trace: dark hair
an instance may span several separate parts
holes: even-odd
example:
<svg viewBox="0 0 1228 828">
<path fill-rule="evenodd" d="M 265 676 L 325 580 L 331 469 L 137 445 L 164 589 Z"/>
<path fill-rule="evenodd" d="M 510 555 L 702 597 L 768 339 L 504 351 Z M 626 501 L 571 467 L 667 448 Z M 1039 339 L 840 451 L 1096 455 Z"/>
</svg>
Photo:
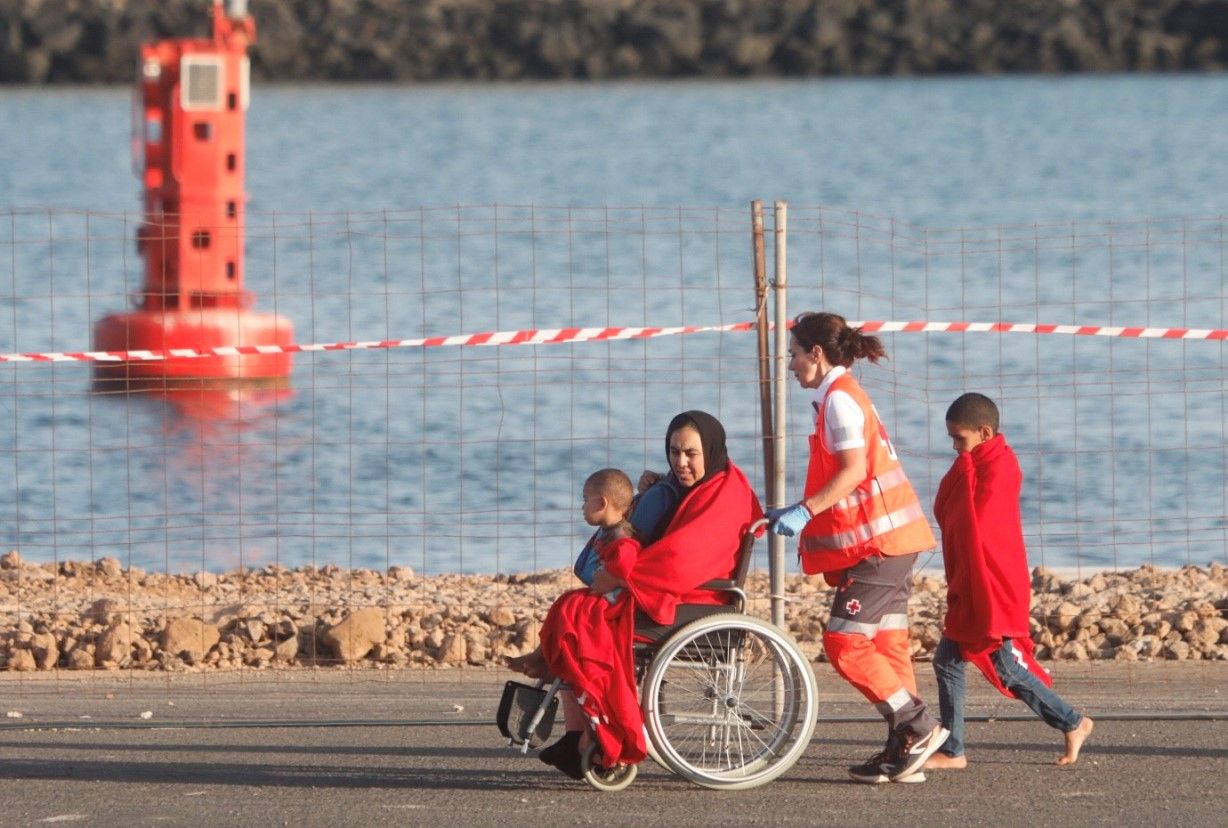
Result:
<svg viewBox="0 0 1228 828">
<path fill-rule="evenodd" d="M 615 468 L 605 468 L 592 473 L 585 481 L 583 488 L 586 492 L 599 493 L 610 500 L 611 505 L 625 513 L 630 510 L 634 494 L 634 488 L 629 478 L 622 470 Z"/>
<path fill-rule="evenodd" d="M 945 418 L 947 422 L 967 428 L 978 428 L 986 425 L 990 427 L 995 435 L 999 432 L 1000 416 L 998 408 L 994 402 L 986 395 L 974 392 L 970 392 L 962 395 L 955 400 L 948 409 Z"/>
<path fill-rule="evenodd" d="M 863 334 L 861 328 L 853 328 L 838 314 L 807 312 L 796 316 L 792 329 L 792 335 L 798 344 L 808 352 L 816 346 L 821 348 L 828 361 L 835 365 L 850 367 L 856 359 L 866 358 L 875 363 L 886 356 L 886 351 L 880 339 L 876 336 Z"/>
</svg>

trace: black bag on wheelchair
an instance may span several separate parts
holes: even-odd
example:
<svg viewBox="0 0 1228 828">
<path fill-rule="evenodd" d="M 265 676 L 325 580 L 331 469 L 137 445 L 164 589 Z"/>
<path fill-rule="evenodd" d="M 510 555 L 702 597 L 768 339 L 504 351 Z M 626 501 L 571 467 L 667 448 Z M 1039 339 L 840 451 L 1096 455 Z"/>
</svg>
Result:
<svg viewBox="0 0 1228 828">
<path fill-rule="evenodd" d="M 496 722 L 501 733 L 515 744 L 527 743 L 530 748 L 536 748 L 548 740 L 553 727 L 558 705 L 558 696 L 546 687 L 529 685 L 510 680 L 505 685 L 496 716 Z M 546 701 L 548 697 L 548 702 L 536 726 L 529 732 L 534 716 Z"/>
</svg>

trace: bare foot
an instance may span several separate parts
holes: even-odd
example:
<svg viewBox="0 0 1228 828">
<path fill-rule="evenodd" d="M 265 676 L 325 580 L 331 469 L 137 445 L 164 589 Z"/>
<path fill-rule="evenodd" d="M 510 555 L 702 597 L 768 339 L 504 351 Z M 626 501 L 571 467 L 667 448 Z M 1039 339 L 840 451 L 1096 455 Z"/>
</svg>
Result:
<svg viewBox="0 0 1228 828">
<path fill-rule="evenodd" d="M 1078 727 L 1071 731 L 1065 733 L 1066 753 L 1055 761 L 1057 765 L 1066 765 L 1073 764 L 1077 761 L 1081 747 L 1094 728 L 1094 721 L 1088 716 L 1084 715 Z"/>
<path fill-rule="evenodd" d="M 967 755 L 951 756 L 940 751 L 933 754 L 922 767 L 927 770 L 965 769 L 967 766 Z"/>
<path fill-rule="evenodd" d="M 505 657 L 504 662 L 506 667 L 511 670 L 522 673 L 531 678 L 538 679 L 543 678 L 547 672 L 547 667 L 544 657 L 538 649 L 529 653 L 515 657 Z"/>
</svg>

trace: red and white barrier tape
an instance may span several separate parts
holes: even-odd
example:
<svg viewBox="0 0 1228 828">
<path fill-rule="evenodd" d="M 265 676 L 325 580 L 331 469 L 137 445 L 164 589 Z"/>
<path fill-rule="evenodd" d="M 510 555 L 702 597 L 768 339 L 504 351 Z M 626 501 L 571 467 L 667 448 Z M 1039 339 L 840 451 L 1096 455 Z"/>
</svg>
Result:
<svg viewBox="0 0 1228 828">
<path fill-rule="evenodd" d="M 722 325 L 660 327 L 628 327 L 537 329 L 475 333 L 410 339 L 279 345 L 225 346 L 197 349 L 63 352 L 0 354 L 0 362 L 145 362 L 171 359 L 219 356 L 266 355 L 336 351 L 386 349 L 416 347 L 526 345 L 554 344 L 575 342 L 624 340 L 709 332 L 731 332 L 752 330 L 756 326 L 752 321 Z"/>
<path fill-rule="evenodd" d="M 1151 327 L 1070 325 L 1036 323 L 978 322 L 866 321 L 848 323 L 862 328 L 868 332 L 888 332 L 1021 333 L 1132 338 L 1148 338 L 1190 340 L 1228 340 L 1228 329 L 1161 328 Z"/>
<path fill-rule="evenodd" d="M 490 332 L 410 339 L 279 345 L 230 346 L 196 349 L 22 353 L 0 354 L 0 363 L 59 362 L 141 362 L 217 356 L 265 355 L 417 347 L 534 345 L 650 338 L 709 332 L 741 332 L 754 330 L 755 322 L 742 322 L 723 325 L 538 329 Z M 1228 340 L 1228 329 L 1207 329 L 1072 325 L 995 322 L 853 321 L 849 325 L 863 328 L 866 332 L 943 333 L 1016 333 L 1180 340 Z"/>
</svg>

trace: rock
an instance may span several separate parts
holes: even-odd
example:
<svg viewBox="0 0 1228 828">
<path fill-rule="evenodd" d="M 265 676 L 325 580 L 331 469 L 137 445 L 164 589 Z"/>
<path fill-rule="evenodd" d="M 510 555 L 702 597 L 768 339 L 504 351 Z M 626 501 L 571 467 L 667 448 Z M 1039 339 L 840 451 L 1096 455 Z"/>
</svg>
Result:
<svg viewBox="0 0 1228 828">
<path fill-rule="evenodd" d="M 30 672 L 37 669 L 36 661 L 33 653 L 25 649 L 16 649 L 10 653 L 7 666 L 9 670 L 21 672 Z"/>
<path fill-rule="evenodd" d="M 1140 623 L 1143 606 L 1142 602 L 1137 596 L 1129 594 L 1121 594 L 1110 602 L 1110 609 L 1116 618 L 1128 626 L 1132 627 Z"/>
<path fill-rule="evenodd" d="M 248 635 L 249 640 L 254 643 L 259 643 L 265 639 L 266 627 L 264 623 L 258 619 L 250 619 L 242 626 Z"/>
<path fill-rule="evenodd" d="M 95 565 L 97 572 L 108 578 L 120 577 L 123 573 L 122 566 L 118 560 L 112 557 L 105 557 L 98 560 Z"/>
<path fill-rule="evenodd" d="M 65 658 L 66 668 L 74 670 L 86 670 L 95 668 L 95 655 L 87 649 L 77 648 L 70 651 Z"/>
<path fill-rule="evenodd" d="M 107 624 L 110 620 L 112 615 L 122 612 L 123 608 L 119 601 L 111 598 L 103 598 L 95 601 L 81 614 L 84 619 L 96 624 Z"/>
<path fill-rule="evenodd" d="M 1206 601 L 1202 601 L 1195 604 L 1192 608 L 1201 619 L 1220 617 L 1221 614 L 1219 609 L 1214 603 Z"/>
<path fill-rule="evenodd" d="M 117 620 L 99 637 L 95 647 L 95 663 L 100 667 L 126 667 L 131 660 L 133 635 L 130 625 L 122 620 Z"/>
<path fill-rule="evenodd" d="M 495 627 L 510 627 L 516 623 L 516 616 L 512 610 L 504 606 L 500 606 L 490 610 L 486 617 L 489 624 Z"/>
<path fill-rule="evenodd" d="M 532 619 L 526 619 L 517 625 L 518 640 L 521 647 L 527 650 L 535 649 L 540 643 L 539 633 L 540 631 L 540 624 L 536 621 Z"/>
<path fill-rule="evenodd" d="M 1051 621 L 1055 625 L 1057 630 L 1064 632 L 1069 632 L 1082 613 L 1080 608 L 1074 604 L 1069 602 L 1063 602 L 1056 608 L 1051 617 Z"/>
<path fill-rule="evenodd" d="M 1095 594 L 1092 588 L 1085 583 L 1078 582 L 1071 585 L 1066 597 L 1076 600 L 1090 598 Z"/>
<path fill-rule="evenodd" d="M 1098 610 L 1090 609 L 1080 614 L 1076 622 L 1077 627 L 1081 629 L 1089 629 L 1097 626 L 1102 618 L 1101 614 Z"/>
<path fill-rule="evenodd" d="M 1090 657 L 1084 645 L 1079 642 L 1072 641 L 1065 644 L 1058 648 L 1056 654 L 1058 658 L 1067 659 L 1081 662 L 1089 660 Z"/>
<path fill-rule="evenodd" d="M 252 650 L 244 657 L 244 662 L 250 666 L 264 667 L 273 659 L 275 654 L 273 650 L 269 648 L 260 647 Z"/>
<path fill-rule="evenodd" d="M 386 624 L 384 611 L 376 607 L 364 607 L 354 612 L 344 620 L 328 629 L 321 640 L 338 658 L 347 663 L 359 660 L 367 655 L 377 643 L 384 641 Z"/>
<path fill-rule="evenodd" d="M 1173 625 L 1178 631 L 1185 633 L 1191 632 L 1194 628 L 1199 619 L 1198 613 L 1192 610 L 1180 613 L 1176 618 Z"/>
<path fill-rule="evenodd" d="M 443 664 L 459 665 L 465 663 L 468 658 L 468 647 L 466 639 L 462 636 L 457 634 L 451 634 L 444 637 L 435 656 L 436 660 Z"/>
<path fill-rule="evenodd" d="M 179 657 L 190 663 L 199 663 L 219 642 L 221 636 L 215 627 L 196 618 L 178 618 L 170 621 L 161 636 L 161 645 L 164 652 L 170 655 Z"/>
<path fill-rule="evenodd" d="M 1103 632 L 1110 642 L 1115 645 L 1121 644 L 1126 637 L 1130 634 L 1130 627 L 1123 621 L 1115 617 L 1108 617 L 1106 618 L 1101 618 L 1098 622 L 1099 629 Z"/>
<path fill-rule="evenodd" d="M 388 573 L 389 579 L 397 582 L 408 583 L 414 581 L 414 573 L 413 569 L 407 566 L 396 565 L 389 568 Z"/>
<path fill-rule="evenodd" d="M 0 557 L 0 570 L 9 570 L 20 569 L 23 564 L 22 558 L 17 550 L 11 550 Z"/>
<path fill-rule="evenodd" d="M 292 636 L 275 645 L 274 650 L 274 656 L 277 660 L 288 663 L 294 661 L 297 655 L 299 647 L 299 642 L 297 636 Z"/>
<path fill-rule="evenodd" d="M 1166 643 L 1162 650 L 1163 656 L 1169 660 L 1186 660 L 1190 658 L 1191 652 L 1191 648 L 1189 644 L 1182 640 L 1179 640 Z"/>
<path fill-rule="evenodd" d="M 224 627 L 232 621 L 245 616 L 247 608 L 241 604 L 230 604 L 217 608 L 210 617 L 211 623 L 220 628 Z"/>
<path fill-rule="evenodd" d="M 58 665 L 60 654 L 56 638 L 52 633 L 36 633 L 30 639 L 30 649 L 35 658 L 37 667 L 41 670 L 50 670 Z"/>
<path fill-rule="evenodd" d="M 1032 591 L 1036 594 L 1055 593 L 1059 591 L 1061 586 L 1061 579 L 1049 570 L 1039 566 L 1033 569 L 1031 585 Z"/>
<path fill-rule="evenodd" d="M 1187 642 L 1200 649 L 1207 649 L 1218 644 L 1222 630 L 1228 626 L 1228 622 L 1218 618 L 1200 618 L 1186 637 Z"/>
<path fill-rule="evenodd" d="M 138 635 L 133 639 L 134 659 L 134 663 L 139 666 L 144 666 L 149 664 L 153 659 L 153 646 L 143 637 Z"/>
<path fill-rule="evenodd" d="M 193 579 L 194 583 L 202 590 L 206 591 L 215 587 L 218 580 L 217 575 L 213 573 L 205 571 L 199 571 L 194 574 Z"/>
</svg>

